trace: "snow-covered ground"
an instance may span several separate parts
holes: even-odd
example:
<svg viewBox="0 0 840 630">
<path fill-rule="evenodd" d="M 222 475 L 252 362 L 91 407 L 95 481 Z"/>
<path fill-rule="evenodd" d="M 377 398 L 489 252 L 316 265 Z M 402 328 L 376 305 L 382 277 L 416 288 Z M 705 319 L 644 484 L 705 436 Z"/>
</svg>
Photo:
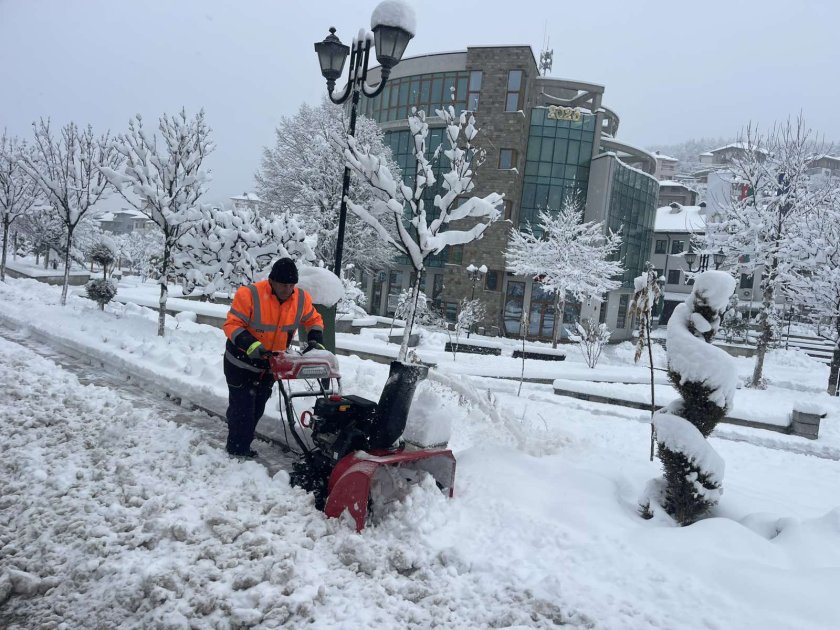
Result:
<svg viewBox="0 0 840 630">
<path fill-rule="evenodd" d="M 486 399 L 491 388 L 500 414 L 487 414 L 465 396 L 434 382 L 420 385 L 417 406 L 452 420 L 452 447 L 459 461 L 454 500 L 420 487 L 387 519 L 357 535 L 347 521 L 325 519 L 305 493 L 288 485 L 285 471 L 271 476 L 260 463 L 230 460 L 218 446 L 224 427 L 186 410 L 175 420 L 154 404 L 139 405 L 114 388 L 80 378 L 30 350 L 40 344 L 87 355 L 155 392 L 168 391 L 212 409 L 224 409 L 226 390 L 221 370 L 222 331 L 171 317 L 165 338 L 156 337 L 156 314 L 134 305 L 101 312 L 92 302 L 71 296 L 65 309 L 57 305 L 60 289 L 24 279 L 0 284 L 0 323 L 27 337 L 24 344 L 0 339 L 0 571 L 0 628 L 61 628 L 316 627 L 547 627 L 560 624 L 600 628 L 836 628 L 840 613 L 840 463 L 806 454 L 840 446 L 837 410 L 822 392 L 828 368 L 793 352 L 771 352 L 766 367 L 775 403 L 789 407 L 802 397 L 830 406 L 818 441 L 724 426 L 710 439 L 727 464 L 723 498 L 710 519 L 678 529 L 661 513 L 646 522 L 636 512 L 649 479 L 660 477 L 659 463 L 648 461 L 649 431 L 645 413 L 555 396 L 548 385 L 526 384 L 517 398 L 518 382 L 486 378 L 506 371 L 508 359 L 460 354 L 454 362 L 441 352 L 439 369 L 465 389 Z M 340 356 L 344 391 L 376 399 L 387 375 L 387 366 Z M 609 347 L 603 367 L 634 372 L 630 347 Z M 582 372 L 581 362 L 571 350 L 567 361 L 539 367 L 557 377 Z M 738 374 L 748 375 L 752 361 L 738 359 Z M 277 423 L 275 409 L 260 428 Z"/>
</svg>

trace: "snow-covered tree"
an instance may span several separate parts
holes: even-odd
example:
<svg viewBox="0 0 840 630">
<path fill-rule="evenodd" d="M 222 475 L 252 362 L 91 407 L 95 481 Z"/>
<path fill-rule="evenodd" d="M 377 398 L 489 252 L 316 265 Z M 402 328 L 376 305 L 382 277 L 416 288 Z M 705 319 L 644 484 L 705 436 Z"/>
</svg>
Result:
<svg viewBox="0 0 840 630">
<path fill-rule="evenodd" d="M 135 271 L 141 276 L 141 280 L 145 281 L 151 271 L 151 261 L 162 256 L 163 251 L 162 247 L 163 239 L 160 229 L 155 225 L 152 229 L 134 230 L 126 234 L 117 235 L 113 237 L 118 256 L 129 263 L 129 267 Z"/>
<path fill-rule="evenodd" d="M 129 131 L 121 135 L 113 145 L 126 162 L 119 172 L 112 167 L 103 167 L 101 171 L 129 204 L 151 219 L 163 231 L 163 252 L 158 261 L 156 273 L 160 286 L 158 336 L 164 336 L 168 284 L 180 280 L 174 260 L 181 239 L 192 230 L 203 217 L 198 200 L 206 190 L 209 174 L 202 167 L 203 161 L 214 148 L 210 139 L 210 128 L 206 123 L 203 110 L 190 119 L 184 109 L 175 116 L 164 114 L 159 118 L 158 130 L 160 135 L 147 133 L 139 114 L 129 122 Z"/>
<path fill-rule="evenodd" d="M 114 149 L 108 132 L 96 138 L 90 125 L 83 129 L 71 122 L 61 128 L 58 138 L 52 134 L 49 120 L 40 119 L 39 123 L 33 123 L 34 133 L 33 153 L 22 153 L 20 163 L 24 169 L 37 184 L 43 196 L 63 223 L 65 230 L 64 263 L 64 279 L 60 304 L 65 305 L 68 292 L 71 256 L 76 228 L 89 212 L 111 190 L 111 185 L 103 173 L 103 168 L 118 168 L 122 162 L 122 158 Z"/>
<path fill-rule="evenodd" d="M 14 222 L 31 211 L 37 202 L 39 190 L 34 180 L 24 171 L 19 162 L 22 158 L 22 153 L 32 155 L 32 148 L 17 138 L 9 135 L 4 130 L 0 139 L 0 219 L 2 223 L 3 236 L 2 245 L 2 258 L 0 258 L 0 281 L 5 281 L 5 275 L 10 229 Z"/>
<path fill-rule="evenodd" d="M 308 233 L 317 235 L 316 255 L 327 264 L 332 266 L 335 250 L 345 162 L 346 132 L 349 123 L 343 107 L 331 103 L 325 98 L 317 108 L 304 103 L 295 115 L 282 118 L 275 132 L 274 146 L 264 148 L 261 166 L 255 177 L 259 194 L 264 203 L 264 214 L 288 214 L 296 216 Z M 345 226 L 343 264 L 371 273 L 390 266 L 395 256 L 395 251 L 378 238 L 367 224 L 350 213 Z M 384 159 L 394 177 L 399 177 L 399 169 L 391 158 L 390 150 L 383 144 L 383 134 L 376 122 L 364 116 L 358 116 L 355 135 L 358 143 Z M 358 176 L 352 176 L 348 198 L 361 205 L 368 206 L 375 195 L 371 185 Z"/>
<path fill-rule="evenodd" d="M 778 324 L 776 297 L 789 291 L 791 276 L 787 263 L 793 259 L 791 248 L 798 228 L 829 197 L 830 187 L 813 183 L 807 173 L 814 154 L 823 152 L 812 131 L 806 127 L 802 118 L 778 125 L 765 135 L 750 125 L 744 132 L 743 151 L 735 155 L 731 168 L 742 192 L 722 207 L 722 218 L 707 231 L 707 247 L 712 251 L 722 250 L 729 261 L 739 259 L 738 272 L 753 273 L 761 266 L 764 272 L 756 275 L 763 300 L 757 319 L 758 335 L 755 365 L 750 385 L 759 388 L 764 386 L 763 372 L 764 358 Z"/>
<path fill-rule="evenodd" d="M 607 230 L 598 222 L 583 222 L 583 210 L 576 198 L 568 198 L 557 213 L 543 210 L 539 211 L 539 222 L 536 227 L 528 225 L 522 231 L 512 230 L 505 255 L 509 270 L 517 274 L 539 279 L 544 290 L 555 293 L 555 325 L 553 335 L 553 347 L 557 347 L 565 302 L 568 296 L 580 301 L 593 299 L 600 300 L 605 293 L 621 286 L 620 281 L 612 279 L 623 272 L 623 264 L 617 260 L 610 260 L 619 249 L 621 242 L 620 235 Z"/>
<path fill-rule="evenodd" d="M 829 202 L 820 206 L 808 219 L 799 226 L 799 236 L 795 240 L 792 248 L 794 269 L 791 288 L 798 301 L 811 312 L 812 317 L 829 319 L 832 325 L 835 345 L 831 363 L 827 391 L 832 395 L 837 392 L 840 375 L 840 188 L 838 186 Z"/>
<path fill-rule="evenodd" d="M 107 279 L 109 270 L 112 269 L 116 259 L 115 245 L 110 239 L 104 238 L 88 249 L 87 254 L 89 259 L 94 263 L 98 264 L 102 269 L 103 275 L 103 279 Z"/>
<path fill-rule="evenodd" d="M 661 505 L 681 525 L 691 524 L 717 503 L 722 492 L 724 462 L 706 439 L 732 406 L 737 382 L 737 373 L 733 359 L 723 350 L 711 344 L 736 283 L 728 273 L 721 271 L 707 271 L 697 276 L 692 292 L 684 302 L 676 307 L 668 323 L 667 340 L 668 375 L 681 397 L 654 414 L 653 423 L 659 447 L 658 452 L 665 474 L 665 490 Z"/>
<path fill-rule="evenodd" d="M 105 238 L 91 246 L 87 253 L 91 261 L 101 266 L 103 275 L 102 279 L 93 279 L 88 282 L 85 287 L 88 298 L 95 301 L 99 304 L 101 310 L 104 310 L 104 306 L 111 301 L 117 292 L 117 286 L 113 281 L 108 279 L 108 273 L 109 267 L 112 267 L 116 259 L 115 246 L 109 238 Z"/>
<path fill-rule="evenodd" d="M 42 253 L 44 256 L 43 267 L 48 268 L 51 251 L 59 252 L 63 251 L 66 240 L 66 232 L 64 224 L 52 207 L 45 205 L 36 205 L 31 208 L 29 212 L 20 218 L 17 225 L 18 232 L 24 235 L 31 244 L 32 251 L 35 255 L 37 264 Z"/>
<path fill-rule="evenodd" d="M 646 262 L 644 274 L 634 279 L 634 294 L 630 306 L 630 311 L 636 319 L 638 326 L 638 340 L 634 360 L 637 364 L 647 346 L 650 378 L 651 405 L 650 409 L 652 418 L 655 410 L 654 364 L 651 343 L 652 312 L 662 293 L 661 284 L 664 279 L 659 276 L 650 262 Z M 651 428 L 651 450 L 650 457 L 652 462 L 654 454 L 654 432 Z"/>
<path fill-rule="evenodd" d="M 315 261 L 314 247 L 316 238 L 308 235 L 295 218 L 286 213 L 263 218 L 251 209 L 238 209 L 202 208 L 203 218 L 195 224 L 194 229 L 180 239 L 174 261 L 186 295 L 197 294 L 212 297 L 216 292 L 231 293 L 240 286 L 253 283 L 277 258 L 290 257 L 300 262 L 310 264 Z"/>
<path fill-rule="evenodd" d="M 485 159 L 485 152 L 473 146 L 472 142 L 478 133 L 473 115 L 466 112 L 457 115 L 451 105 L 435 112 L 445 123 L 445 141 L 430 155 L 426 147 L 429 130 L 425 112 L 413 110 L 408 119 L 412 148 L 416 164 L 416 173 L 412 187 L 406 184 L 389 168 L 387 160 L 353 138 L 348 138 L 348 147 L 345 153 L 348 163 L 374 190 L 374 199 L 367 205 L 348 200 L 348 205 L 355 214 L 375 229 L 380 238 L 409 259 L 415 271 L 415 290 L 419 291 L 427 257 L 444 250 L 447 246 L 468 243 L 480 238 L 489 225 L 499 218 L 502 195 L 494 192 L 482 198 L 472 196 L 463 198 L 473 190 L 475 173 Z M 398 356 L 401 361 L 406 360 L 408 337 L 413 325 L 414 313 L 410 310 L 403 342 Z M 475 220 L 468 229 L 452 229 L 451 222 L 468 218 Z M 443 158 L 447 169 L 439 183 L 435 175 L 435 169 Z M 438 191 L 427 214 L 425 195 L 434 191 Z M 464 199 L 460 206 L 455 200 Z"/>
</svg>

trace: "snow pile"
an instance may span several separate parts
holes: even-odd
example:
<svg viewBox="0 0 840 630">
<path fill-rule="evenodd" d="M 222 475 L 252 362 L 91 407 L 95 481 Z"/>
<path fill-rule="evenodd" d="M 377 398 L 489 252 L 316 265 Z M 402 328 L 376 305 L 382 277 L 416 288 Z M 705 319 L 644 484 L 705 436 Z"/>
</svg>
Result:
<svg viewBox="0 0 840 630">
<path fill-rule="evenodd" d="M 417 387 L 407 420 L 403 438 L 411 444 L 422 448 L 426 447 L 437 446 L 445 447 L 449 441 L 452 431 L 452 419 L 445 407 L 444 400 L 441 396 L 441 386 L 424 380 Z"/>
<path fill-rule="evenodd" d="M 298 285 L 309 293 L 314 303 L 329 307 L 336 305 L 344 296 L 344 286 L 341 280 L 334 274 L 325 268 L 306 266 L 300 266 L 299 271 L 299 281 Z"/>
</svg>

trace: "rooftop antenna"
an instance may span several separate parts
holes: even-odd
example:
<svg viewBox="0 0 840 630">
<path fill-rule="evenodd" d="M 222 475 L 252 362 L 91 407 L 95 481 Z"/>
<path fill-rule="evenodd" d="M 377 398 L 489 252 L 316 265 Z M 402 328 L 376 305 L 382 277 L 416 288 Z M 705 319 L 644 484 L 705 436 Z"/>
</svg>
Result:
<svg viewBox="0 0 840 630">
<path fill-rule="evenodd" d="M 553 49 L 548 49 L 549 41 L 547 34 L 547 19 L 544 28 L 544 35 L 543 48 L 540 54 L 539 69 L 542 75 L 545 76 L 551 71 L 553 60 Z"/>
</svg>

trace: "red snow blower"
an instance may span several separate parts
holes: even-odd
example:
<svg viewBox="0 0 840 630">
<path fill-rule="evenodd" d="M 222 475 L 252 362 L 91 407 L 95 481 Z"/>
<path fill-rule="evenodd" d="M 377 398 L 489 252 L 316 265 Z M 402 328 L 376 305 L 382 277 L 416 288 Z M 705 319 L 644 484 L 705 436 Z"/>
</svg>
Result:
<svg viewBox="0 0 840 630">
<path fill-rule="evenodd" d="M 338 517 L 347 511 L 354 520 L 357 532 L 363 529 L 371 513 L 386 510 L 387 504 L 402 499 L 410 487 L 429 475 L 443 493 L 453 497 L 456 460 L 449 449 L 408 450 L 399 440 L 405 428 L 409 410 L 417 384 L 427 376 L 428 367 L 392 361 L 389 374 L 378 403 L 353 395 L 342 396 L 338 364 L 335 355 L 325 350 L 314 350 L 304 354 L 290 352 L 273 354 L 269 359 L 272 372 L 278 383 L 288 426 L 295 441 L 301 450 L 301 461 L 294 463 L 290 482 L 314 493 L 317 507 L 329 517 Z M 303 412 L 298 420 L 293 407 L 293 399 L 315 396 L 314 408 Z M 308 390 L 292 391 L 290 380 L 306 380 L 311 384 Z"/>
</svg>

